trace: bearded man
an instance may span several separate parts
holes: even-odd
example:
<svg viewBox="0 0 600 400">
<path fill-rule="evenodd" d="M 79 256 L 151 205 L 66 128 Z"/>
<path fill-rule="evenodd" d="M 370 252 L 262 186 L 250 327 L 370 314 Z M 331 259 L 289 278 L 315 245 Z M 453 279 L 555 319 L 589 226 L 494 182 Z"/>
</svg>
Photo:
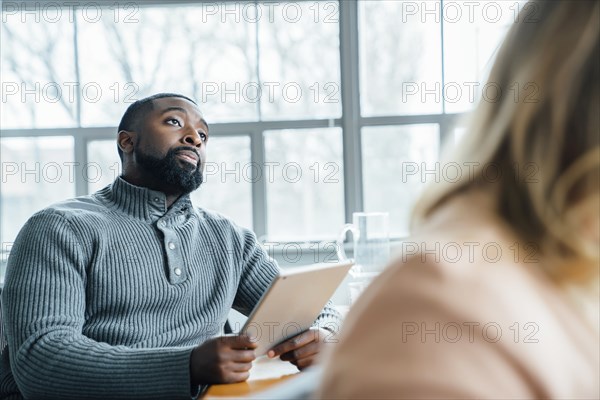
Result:
<svg viewBox="0 0 600 400">
<path fill-rule="evenodd" d="M 246 336 L 225 336 L 221 334 L 231 308 L 248 315 L 279 272 L 278 266 L 258 243 L 254 234 L 218 214 L 192 205 L 189 194 L 201 185 L 210 130 L 196 103 L 183 95 L 162 93 L 137 101 L 128 107 L 119 125 L 117 144 L 122 163 L 122 174 L 110 185 L 93 194 L 54 204 L 31 217 L 19 233 L 9 258 L 2 297 L 2 310 L 8 348 L 2 352 L 0 379 L 0 398 L 110 399 L 141 398 L 191 399 L 206 384 L 246 381 L 254 358 L 255 343 Z M 339 323 L 339 314 L 328 304 L 315 323 L 315 327 L 274 348 L 269 355 L 294 363 L 300 370 L 311 365 L 329 333 L 320 327 Z"/>
</svg>

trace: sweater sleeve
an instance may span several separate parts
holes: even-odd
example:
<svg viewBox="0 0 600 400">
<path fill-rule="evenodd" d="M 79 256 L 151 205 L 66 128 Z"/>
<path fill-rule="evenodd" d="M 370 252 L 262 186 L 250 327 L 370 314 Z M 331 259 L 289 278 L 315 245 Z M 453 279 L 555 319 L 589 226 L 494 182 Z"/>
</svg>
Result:
<svg viewBox="0 0 600 400">
<path fill-rule="evenodd" d="M 83 335 L 82 330 L 86 316 L 86 260 L 78 237 L 67 219 L 57 212 L 45 210 L 30 219 L 18 235 L 8 261 L 5 285 L 2 295 L 2 308 L 9 348 L 11 371 L 24 398 L 90 399 L 154 398 L 190 399 L 189 359 L 191 348 L 168 348 L 136 349 L 124 346 L 113 346 L 95 341 Z"/>
<path fill-rule="evenodd" d="M 237 295 L 234 302 L 234 308 L 245 315 L 249 315 L 267 289 L 278 274 L 280 270 L 276 262 L 271 258 L 263 247 L 258 242 L 255 236 L 251 231 L 241 228 L 237 228 L 241 237 L 242 249 L 242 274 Z M 329 301 L 324 308 L 318 317 L 313 326 L 317 327 L 321 327 L 333 332 L 337 332 L 341 324 L 341 316 L 330 301 Z"/>
</svg>

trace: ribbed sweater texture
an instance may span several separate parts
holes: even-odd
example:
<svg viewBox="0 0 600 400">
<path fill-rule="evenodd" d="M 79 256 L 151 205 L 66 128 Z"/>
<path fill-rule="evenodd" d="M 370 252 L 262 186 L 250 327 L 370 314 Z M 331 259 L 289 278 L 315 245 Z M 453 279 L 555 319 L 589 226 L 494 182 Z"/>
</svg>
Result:
<svg viewBox="0 0 600 400">
<path fill-rule="evenodd" d="M 112 184 L 93 194 L 58 203 L 35 214 L 20 231 L 9 256 L 2 298 L 2 317 L 8 346 L 2 353 L 0 377 L 0 398 L 89 399 L 190 399 L 189 358 L 193 347 L 220 333 L 231 308 L 249 314 L 279 271 L 277 264 L 267 254 L 250 231 L 237 226 L 225 217 L 193 206 L 188 195 L 180 197 L 169 209 L 163 193 L 132 185 L 118 177 Z M 315 324 L 339 323 L 339 315 L 328 303 Z"/>
</svg>

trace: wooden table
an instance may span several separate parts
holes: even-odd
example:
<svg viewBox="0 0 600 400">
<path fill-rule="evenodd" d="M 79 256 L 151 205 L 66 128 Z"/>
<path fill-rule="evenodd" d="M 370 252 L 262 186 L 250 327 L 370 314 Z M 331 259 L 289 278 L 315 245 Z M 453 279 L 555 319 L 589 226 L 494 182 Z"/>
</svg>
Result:
<svg viewBox="0 0 600 400">
<path fill-rule="evenodd" d="M 233 384 L 228 384 L 212 385 L 201 399 L 206 400 L 212 400 L 227 397 L 227 398 L 244 397 L 250 396 L 270 388 L 287 380 L 295 376 L 298 372 L 297 368 L 288 362 L 284 362 L 278 359 L 271 359 L 262 357 L 254 361 L 253 366 L 250 372 L 250 378 L 245 382 Z"/>
</svg>

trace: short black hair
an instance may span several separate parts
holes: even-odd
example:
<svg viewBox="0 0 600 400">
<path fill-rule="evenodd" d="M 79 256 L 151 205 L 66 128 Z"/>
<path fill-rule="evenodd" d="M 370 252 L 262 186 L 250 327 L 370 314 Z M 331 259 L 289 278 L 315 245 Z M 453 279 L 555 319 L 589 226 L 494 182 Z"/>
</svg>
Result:
<svg viewBox="0 0 600 400">
<path fill-rule="evenodd" d="M 162 98 L 173 97 L 186 99 L 197 106 L 197 103 L 189 97 L 179 94 L 173 93 L 158 93 L 136 101 L 129 106 L 123 115 L 118 127 L 117 133 L 123 130 L 128 131 L 134 131 L 138 129 L 140 124 L 145 118 L 154 108 L 153 101 Z M 123 151 L 117 146 L 118 153 L 121 160 L 123 159 Z"/>
</svg>

